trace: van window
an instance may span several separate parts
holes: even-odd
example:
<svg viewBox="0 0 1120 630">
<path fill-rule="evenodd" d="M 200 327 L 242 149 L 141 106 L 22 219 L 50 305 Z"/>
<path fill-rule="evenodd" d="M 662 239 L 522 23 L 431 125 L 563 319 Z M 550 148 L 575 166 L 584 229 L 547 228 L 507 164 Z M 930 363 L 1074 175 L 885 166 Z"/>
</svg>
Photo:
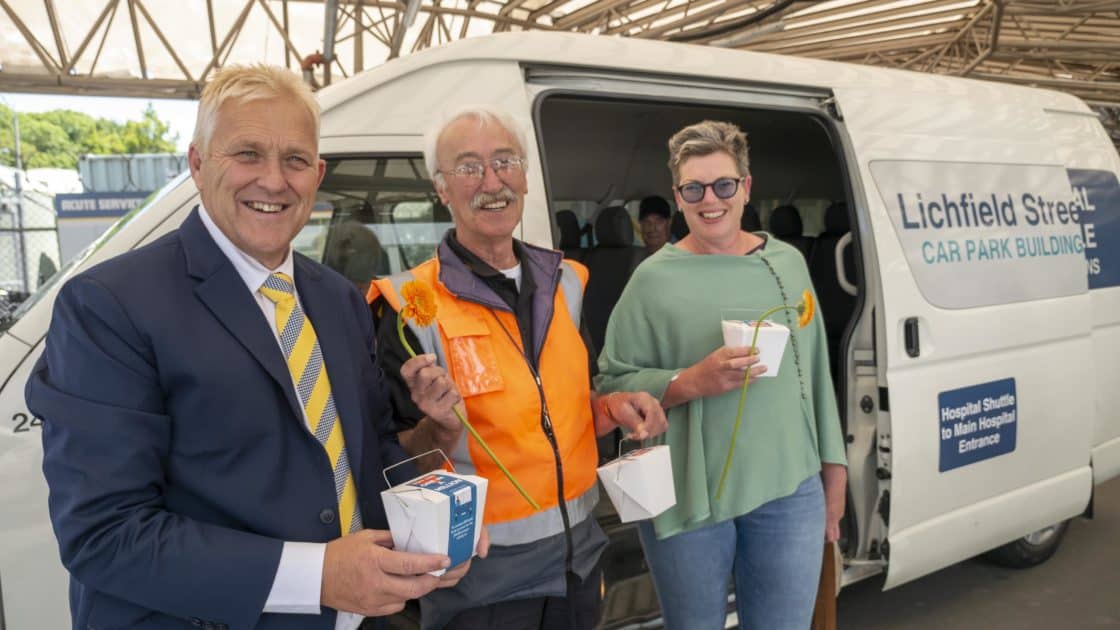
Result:
<svg viewBox="0 0 1120 630">
<path fill-rule="evenodd" d="M 380 156 L 328 157 L 326 171 L 311 218 L 292 244 L 296 250 L 331 267 L 348 278 L 363 294 L 372 279 L 411 268 L 434 255 L 435 247 L 452 225 L 450 211 L 439 202 L 420 155 L 404 156 Z"/>
</svg>

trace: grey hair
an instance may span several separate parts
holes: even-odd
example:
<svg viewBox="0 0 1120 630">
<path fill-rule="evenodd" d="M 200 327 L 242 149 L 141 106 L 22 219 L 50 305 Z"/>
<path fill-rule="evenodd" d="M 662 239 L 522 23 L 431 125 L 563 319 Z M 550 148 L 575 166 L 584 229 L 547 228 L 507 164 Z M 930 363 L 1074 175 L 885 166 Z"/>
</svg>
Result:
<svg viewBox="0 0 1120 630">
<path fill-rule="evenodd" d="M 192 142 L 196 149 L 204 156 L 208 154 L 209 145 L 216 123 L 218 110 L 227 102 L 245 102 L 282 97 L 292 97 L 306 109 L 313 122 L 316 140 L 318 140 L 320 124 L 320 107 L 309 86 L 295 73 L 280 67 L 262 64 L 228 66 L 217 73 L 204 89 L 201 95 Z"/>
<path fill-rule="evenodd" d="M 682 163 L 693 157 L 701 157 L 720 152 L 726 153 L 735 161 L 740 176 L 749 176 L 748 137 L 734 123 L 706 120 L 681 129 L 668 140 L 669 160 L 668 164 L 675 186 L 680 182 L 679 170 Z"/>
<path fill-rule="evenodd" d="M 526 138 L 523 129 L 508 112 L 488 105 L 468 105 L 446 113 L 426 130 L 424 137 L 424 155 L 425 165 L 432 180 L 438 188 L 446 184 L 440 171 L 437 152 L 439 139 L 447 128 L 460 119 L 471 118 L 477 121 L 480 128 L 489 123 L 495 123 L 507 131 L 517 144 L 516 149 L 520 157 L 525 157 Z M 523 170 L 528 170 L 526 164 Z"/>
</svg>

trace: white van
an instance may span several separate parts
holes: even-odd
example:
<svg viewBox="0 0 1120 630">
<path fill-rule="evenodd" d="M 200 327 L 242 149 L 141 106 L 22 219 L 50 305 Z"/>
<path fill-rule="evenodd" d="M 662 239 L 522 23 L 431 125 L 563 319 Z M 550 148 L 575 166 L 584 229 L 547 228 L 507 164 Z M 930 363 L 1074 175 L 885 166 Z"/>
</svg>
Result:
<svg viewBox="0 0 1120 630">
<path fill-rule="evenodd" d="M 703 119 L 732 120 L 750 134 L 754 206 L 765 228 L 803 249 L 813 273 L 829 335 L 850 463 L 849 502 L 843 529 L 844 584 L 886 571 L 889 588 L 993 548 L 1007 562 L 1030 566 L 1052 554 L 1069 519 L 1089 512 L 1094 485 L 1120 473 L 1120 217 L 1120 159 L 1099 122 L 1082 101 L 1063 93 L 839 63 L 632 39 L 533 32 L 472 39 L 398 59 L 322 91 L 322 154 L 328 164 L 316 212 L 295 247 L 364 286 L 371 277 L 409 268 L 429 256 L 451 219 L 433 193 L 421 157 L 423 132 L 438 109 L 489 102 L 511 111 L 529 132 L 529 195 L 519 237 L 542 246 L 565 246 L 573 256 L 586 256 L 587 236 L 559 233 L 557 214 L 570 209 L 585 223 L 595 210 L 657 194 L 671 198 L 665 141 L 674 130 Z M 23 305 L 0 340 L 0 464 L 2 629 L 59 628 L 68 626 L 66 582 L 48 520 L 38 421 L 27 413 L 23 392 L 30 368 L 40 355 L 57 286 L 78 271 L 154 240 L 179 225 L 198 199 L 185 175 L 120 223 Z M 605 565 L 604 628 L 650 622 L 658 614 L 633 530 L 602 514 L 614 543 Z M 628 247 L 632 233 L 600 239 L 600 247 Z M 615 278 L 621 270 L 592 266 L 592 277 Z"/>
</svg>

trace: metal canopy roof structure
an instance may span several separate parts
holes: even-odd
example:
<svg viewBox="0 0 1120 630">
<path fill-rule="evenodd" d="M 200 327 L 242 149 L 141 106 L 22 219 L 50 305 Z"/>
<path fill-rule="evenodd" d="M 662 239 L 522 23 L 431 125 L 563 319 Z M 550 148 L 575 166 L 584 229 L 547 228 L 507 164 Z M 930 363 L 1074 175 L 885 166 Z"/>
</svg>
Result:
<svg viewBox="0 0 1120 630">
<path fill-rule="evenodd" d="M 263 61 L 297 69 L 302 61 L 313 68 L 319 84 L 332 82 L 400 55 L 467 37 L 499 31 L 538 29 L 669 40 L 837 60 L 1039 86 L 1073 93 L 1099 109 L 1120 143 L 1120 0 L 641 0 L 187 0 L 0 0 L 0 91 L 194 98 L 217 67 L 234 62 Z"/>
</svg>

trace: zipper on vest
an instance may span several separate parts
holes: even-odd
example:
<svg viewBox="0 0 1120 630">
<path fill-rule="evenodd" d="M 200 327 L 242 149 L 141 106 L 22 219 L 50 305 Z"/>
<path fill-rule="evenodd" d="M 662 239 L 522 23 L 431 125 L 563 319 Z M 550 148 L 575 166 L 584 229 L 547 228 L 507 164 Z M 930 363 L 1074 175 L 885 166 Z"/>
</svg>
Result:
<svg viewBox="0 0 1120 630">
<path fill-rule="evenodd" d="M 541 423 L 544 432 L 553 450 L 557 478 L 558 506 L 560 511 L 566 539 L 565 577 L 567 581 L 567 574 L 573 572 L 573 549 L 574 545 L 569 515 L 567 509 L 564 489 L 563 466 L 559 449 L 548 410 L 541 380 L 538 373 L 527 360 L 528 365 L 533 373 L 535 383 L 537 387 L 542 409 Z"/>
<path fill-rule="evenodd" d="M 564 529 L 566 544 L 565 569 L 565 580 L 567 580 L 567 574 L 573 572 L 573 553 L 574 544 L 564 490 L 563 467 L 561 456 L 551 420 L 541 379 L 538 371 L 529 357 L 526 349 L 517 344 L 512 335 L 493 309 L 489 309 L 498 324 L 514 347 L 522 347 L 522 357 L 532 376 L 537 389 L 541 408 L 541 427 L 553 451 L 557 480 L 558 504 Z"/>
</svg>

